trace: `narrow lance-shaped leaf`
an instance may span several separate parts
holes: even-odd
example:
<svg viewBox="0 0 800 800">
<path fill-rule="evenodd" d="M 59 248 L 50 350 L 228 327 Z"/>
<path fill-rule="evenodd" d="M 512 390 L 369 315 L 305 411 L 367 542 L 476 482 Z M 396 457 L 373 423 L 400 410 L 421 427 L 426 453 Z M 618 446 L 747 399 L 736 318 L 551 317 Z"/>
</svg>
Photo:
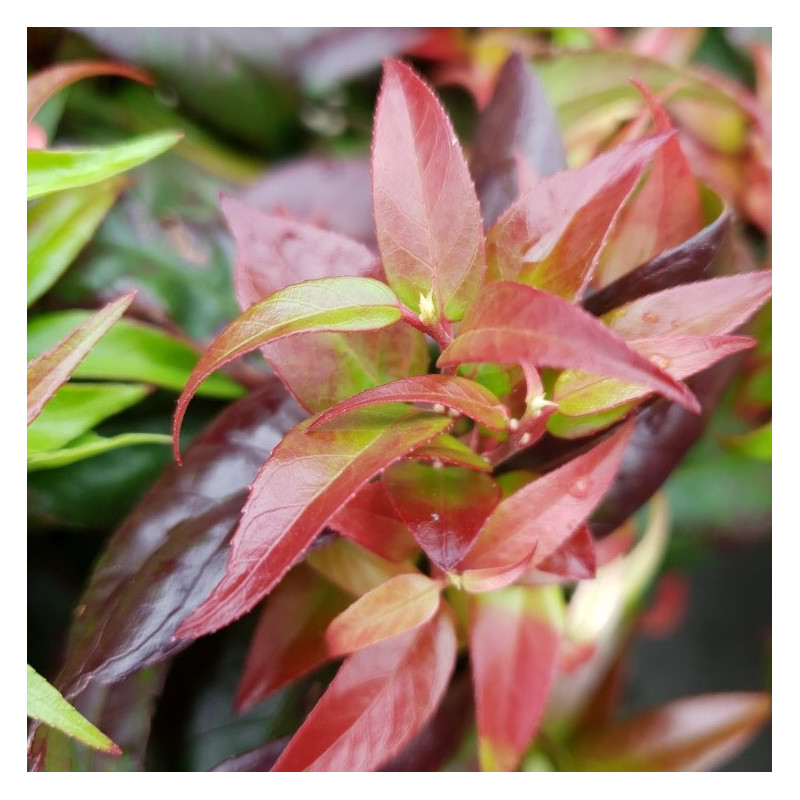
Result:
<svg viewBox="0 0 800 800">
<path fill-rule="evenodd" d="M 179 461 L 178 440 L 181 423 L 189 402 L 199 385 L 213 372 L 236 358 L 245 354 L 268 342 L 289 336 L 314 331 L 356 331 L 371 330 L 388 326 L 398 321 L 402 317 L 396 298 L 388 287 L 376 280 L 364 278 L 330 278 L 306 282 L 287 287 L 253 306 L 235 320 L 217 337 L 197 364 L 178 401 L 174 421 L 175 456 Z"/>
<path fill-rule="evenodd" d="M 600 322 L 578 307 L 550 294 L 513 282 L 502 282 L 488 286 L 480 299 L 470 310 L 456 339 L 442 354 L 437 362 L 440 367 L 462 363 L 479 362 L 572 368 L 623 379 L 649 387 L 695 412 L 701 410 L 691 392 L 629 346 Z"/>
<path fill-rule="evenodd" d="M 403 519 L 424 551 L 442 570 L 449 572 L 464 556 L 472 545 L 484 523 L 501 499 L 501 487 L 487 474 L 458 467 L 431 466 L 412 462 L 395 464 L 383 474 L 383 482 L 399 516 Z"/>
<path fill-rule="evenodd" d="M 516 769 L 524 752 L 534 737 L 546 703 L 558 660 L 564 616 L 564 601 L 560 588 L 512 586 L 472 598 L 470 605 L 470 654 L 475 692 L 480 762 L 482 771 L 512 771 Z"/>
<path fill-rule="evenodd" d="M 129 170 L 156 157 L 170 148 L 182 137 L 181 133 L 169 132 L 138 137 L 124 143 L 103 148 L 80 150 L 27 150 L 27 198 L 30 199 L 54 192 L 93 184 Z"/>
<path fill-rule="evenodd" d="M 357 652 L 347 659 L 321 699 L 280 756 L 272 771 L 374 771 L 402 750 L 435 712 L 445 692 L 455 664 L 457 643 L 454 627 L 448 614 L 442 612 L 421 627 Z"/>
<path fill-rule="evenodd" d="M 182 622 L 176 636 L 200 636 L 218 629 L 241 616 L 270 591 L 303 553 L 328 521 L 364 483 L 410 450 L 442 433 L 451 421 L 445 417 L 415 412 L 403 406 L 385 406 L 379 409 L 363 409 L 337 420 L 332 426 L 308 433 L 308 422 L 298 426 L 284 438 L 256 477 L 234 538 L 225 577 L 202 606 Z"/>
<path fill-rule="evenodd" d="M 464 443 L 449 434 L 443 434 L 432 442 L 417 449 L 408 455 L 409 457 L 423 461 L 430 461 L 435 463 L 446 464 L 484 472 L 492 472 L 492 465 Z"/>
<path fill-rule="evenodd" d="M 484 276 L 483 234 L 479 206 L 464 157 L 450 121 L 430 89 L 405 65 L 395 60 L 384 63 L 384 79 L 376 110 L 372 158 L 374 212 L 378 243 L 388 281 L 405 305 L 419 313 L 421 298 L 428 298 L 435 319 L 459 320 L 480 289 Z"/>
<path fill-rule="evenodd" d="M 70 376 L 80 362 L 88 353 L 94 345 L 122 315 L 133 300 L 136 292 L 131 292 L 104 307 L 57 344 L 28 364 L 28 425 L 36 418 L 45 404 L 55 392 Z"/>
<path fill-rule="evenodd" d="M 328 627 L 325 635 L 330 655 L 334 657 L 359 650 L 414 629 L 428 621 L 437 611 L 440 601 L 441 584 L 423 575 L 418 573 L 397 576 L 382 584 L 361 597 L 333 620 Z"/>
</svg>

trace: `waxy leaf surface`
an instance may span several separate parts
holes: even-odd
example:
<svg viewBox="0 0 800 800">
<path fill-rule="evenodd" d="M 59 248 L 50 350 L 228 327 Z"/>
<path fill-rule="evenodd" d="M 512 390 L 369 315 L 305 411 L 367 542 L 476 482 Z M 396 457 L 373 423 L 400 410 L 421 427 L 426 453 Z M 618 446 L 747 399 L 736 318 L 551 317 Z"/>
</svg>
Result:
<svg viewBox="0 0 800 800">
<path fill-rule="evenodd" d="M 333 620 L 330 624 L 325 635 L 330 655 L 335 657 L 366 648 L 381 641 L 400 635 L 425 623 L 435 614 L 439 606 L 441 585 L 420 573 L 399 575 L 382 584 L 361 597 Z"/>
<path fill-rule="evenodd" d="M 438 319 L 459 320 L 480 289 L 484 275 L 483 235 L 479 205 L 462 151 L 449 120 L 434 94 L 406 65 L 387 60 L 375 118 L 372 160 L 374 214 L 379 248 L 388 281 L 406 306 L 420 312 L 420 297 L 430 297 Z"/>
<path fill-rule="evenodd" d="M 482 771 L 512 771 L 516 769 L 524 752 L 533 739 L 544 709 L 557 664 L 564 616 L 564 603 L 560 588 L 512 586 L 472 598 L 469 609 L 469 648 L 475 691 L 480 762 Z"/>
<path fill-rule="evenodd" d="M 451 421 L 446 417 L 415 412 L 404 406 L 384 406 L 378 409 L 361 409 L 335 421 L 328 427 L 309 433 L 307 423 L 301 424 L 284 438 L 256 477 L 233 542 L 225 577 L 205 603 L 181 624 L 178 635 L 195 637 L 218 629 L 241 616 L 270 591 L 304 552 L 329 520 L 363 484 L 410 450 L 442 433 Z"/>
<path fill-rule="evenodd" d="M 134 293 L 130 293 L 114 301 L 87 319 L 59 342 L 28 364 L 28 425 L 38 416 L 45 404 L 62 384 L 68 380 L 78 365 L 95 345 L 120 318 L 134 298 Z"/>
<path fill-rule="evenodd" d="M 476 304 L 471 308 L 456 339 L 442 354 L 437 362 L 439 367 L 468 362 L 484 362 L 580 369 L 642 384 L 696 412 L 700 409 L 692 393 L 630 347 L 600 322 L 579 308 L 557 297 L 514 282 L 506 281 L 488 286 Z"/>
<path fill-rule="evenodd" d="M 132 432 L 109 437 L 105 437 L 89 432 L 79 437 L 60 449 L 29 452 L 27 458 L 27 468 L 29 472 L 36 470 L 57 468 L 119 448 L 143 444 L 159 444 L 170 445 L 171 437 L 165 434 L 138 432 Z"/>
<path fill-rule="evenodd" d="M 411 462 L 400 462 L 385 472 L 382 480 L 399 516 L 404 520 L 422 549 L 445 572 L 451 571 L 469 550 L 486 520 L 500 501 L 502 492 L 499 485 L 487 474 L 459 467 L 432 466 Z"/>
<path fill-rule="evenodd" d="M 272 771 L 369 771 L 377 769 L 403 749 L 436 711 L 450 680 L 456 657 L 456 633 L 448 615 L 441 613 L 421 627 L 353 654 L 345 662 L 324 695 L 295 735 Z"/>
<path fill-rule="evenodd" d="M 597 554 L 590 528 L 585 524 L 578 527 L 576 531 L 567 538 L 565 542 L 538 564 L 537 568 L 522 575 L 517 582 L 532 585 L 550 582 L 563 582 L 590 579 L 595 576 L 597 564 Z"/>
<path fill-rule="evenodd" d="M 178 400 L 174 422 L 175 453 L 178 458 L 178 437 L 182 420 L 189 402 L 200 384 L 217 369 L 264 344 L 289 336 L 316 331 L 362 331 L 386 327 L 400 320 L 400 313 L 395 296 L 386 285 L 372 279 L 343 277 L 316 280 L 290 286 L 274 294 L 253 306 L 230 324 L 215 340 L 201 357 Z"/>
</svg>

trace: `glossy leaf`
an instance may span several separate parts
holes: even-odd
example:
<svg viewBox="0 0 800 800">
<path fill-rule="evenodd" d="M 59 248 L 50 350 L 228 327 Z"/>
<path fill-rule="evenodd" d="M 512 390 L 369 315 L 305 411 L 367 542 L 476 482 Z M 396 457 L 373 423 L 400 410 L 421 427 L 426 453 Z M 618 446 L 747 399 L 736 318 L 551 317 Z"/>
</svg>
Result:
<svg viewBox="0 0 800 800">
<path fill-rule="evenodd" d="M 329 657 L 325 634 L 328 624 L 348 606 L 349 597 L 304 565 L 300 565 L 287 575 L 267 600 L 251 643 L 236 699 L 237 710 L 243 712 L 263 700 L 271 694 L 326 661 Z"/>
<path fill-rule="evenodd" d="M 457 411 L 470 417 L 480 424 L 495 430 L 505 430 L 508 422 L 507 412 L 495 396 L 481 385 L 468 379 L 450 375 L 433 374 L 413 376 L 370 389 L 344 401 L 320 415 L 311 426 L 312 430 L 323 424 L 355 409 L 388 403 L 417 402 L 440 405 Z"/>
<path fill-rule="evenodd" d="M 430 466 L 412 462 L 400 462 L 385 472 L 382 481 L 399 515 L 408 526 L 420 546 L 436 565 L 446 572 L 450 572 L 469 550 L 486 520 L 501 500 L 501 488 L 488 474 L 458 467 Z"/>
<path fill-rule="evenodd" d="M 770 717 L 771 701 L 767 694 L 740 692 L 703 695 L 679 700 L 639 714 L 631 719 L 611 724 L 579 739 L 572 753 L 577 769 L 583 771 L 710 771 L 739 752 Z"/>
<path fill-rule="evenodd" d="M 130 78 L 151 86 L 153 80 L 144 72 L 126 64 L 98 61 L 73 61 L 58 64 L 36 73 L 27 79 L 27 116 L 29 125 L 45 102 L 59 92 L 76 81 L 91 77 L 106 75 L 117 75 Z"/>
<path fill-rule="evenodd" d="M 94 748 L 115 754 L 122 752 L 116 744 L 71 706 L 59 691 L 28 665 L 27 670 L 27 715 L 58 729 Z"/>
<path fill-rule="evenodd" d="M 591 531 L 588 525 L 582 525 L 534 569 L 525 573 L 518 579 L 518 583 L 530 585 L 538 585 L 542 583 L 557 582 L 562 583 L 590 579 L 595 576 L 598 559 Z"/>
<path fill-rule="evenodd" d="M 481 203 L 485 228 L 490 226 L 520 194 L 516 159 L 518 154 L 524 157 L 538 176 L 545 177 L 566 170 L 567 164 L 555 115 L 533 70 L 520 53 L 515 52 L 508 58 L 499 74 L 492 99 L 481 115 L 473 141 L 470 168 Z"/>
<path fill-rule="evenodd" d="M 379 248 L 388 281 L 405 305 L 420 313 L 420 298 L 430 298 L 436 319 L 459 320 L 480 289 L 484 275 L 483 237 L 479 205 L 461 149 L 450 122 L 435 96 L 410 68 L 396 60 L 384 63 L 384 79 L 376 110 L 372 157 L 374 214 Z"/>
<path fill-rule="evenodd" d="M 356 331 L 373 330 L 391 325 L 401 319 L 396 297 L 388 287 L 374 279 L 342 277 L 316 280 L 290 286 L 257 303 L 230 324 L 215 340 L 206 351 L 194 369 L 178 400 L 174 421 L 175 456 L 179 460 L 178 439 L 182 420 L 189 402 L 200 384 L 217 369 L 264 344 L 289 336 L 316 331 Z"/>
<path fill-rule="evenodd" d="M 28 425 L 41 413 L 43 407 L 61 385 L 72 375 L 76 368 L 97 343 L 120 318 L 134 298 L 134 293 L 130 293 L 109 304 L 99 311 L 83 320 L 63 338 L 48 349 L 43 348 L 40 355 L 28 364 Z"/>
<path fill-rule="evenodd" d="M 390 638 L 398 636 L 416 628 L 428 621 L 436 612 L 440 603 L 441 584 L 421 574 L 408 574 L 395 577 L 377 587 L 361 597 L 329 623 L 325 636 L 330 656 L 335 657 L 360 650 Z"/>
<path fill-rule="evenodd" d="M 512 771 L 517 768 L 524 752 L 534 737 L 546 703 L 558 660 L 559 648 L 564 616 L 564 601 L 559 587 L 532 587 L 514 586 L 471 598 L 470 607 L 469 647 L 475 690 L 480 763 L 482 771 Z"/>
<path fill-rule="evenodd" d="M 598 157 L 583 167 L 558 174 L 540 181 L 507 209 L 487 233 L 487 278 L 493 281 L 512 280 L 528 284 L 571 301 L 580 297 L 591 279 L 610 231 L 623 205 L 641 177 L 646 166 L 669 138 L 661 135 L 623 145 Z"/>
<path fill-rule="evenodd" d="M 158 156 L 174 145 L 182 137 L 180 133 L 169 132 L 142 136 L 123 143 L 103 148 L 80 150 L 29 150 L 27 154 L 27 197 L 30 199 L 54 192 L 94 184 L 135 167 Z"/>
<path fill-rule="evenodd" d="M 468 362 L 484 362 L 580 369 L 643 384 L 697 413 L 700 409 L 692 393 L 645 358 L 634 351 L 614 333 L 581 309 L 557 297 L 514 282 L 507 281 L 489 285 L 463 322 L 460 333 L 437 361 L 439 367 Z"/>
<path fill-rule="evenodd" d="M 446 464 L 484 472 L 491 472 L 492 468 L 491 464 L 458 439 L 448 434 L 443 434 L 428 444 L 413 451 L 409 457 L 423 461 L 430 461 L 435 463 Z"/>
<path fill-rule="evenodd" d="M 43 295 L 59 278 L 90 239 L 123 188 L 123 182 L 119 179 L 112 179 L 92 186 L 52 195 L 43 199 L 28 209 L 27 266 L 27 300 L 28 306 Z"/>
<path fill-rule="evenodd" d="M 170 445 L 171 437 L 165 434 L 137 432 L 132 432 L 109 437 L 104 437 L 90 432 L 80 436 L 60 449 L 29 452 L 27 458 L 27 468 L 29 472 L 37 470 L 57 468 L 119 448 L 145 444 L 161 444 Z"/>
<path fill-rule="evenodd" d="M 118 322 L 91 350 L 72 373 L 80 378 L 141 381 L 172 390 L 181 390 L 199 359 L 199 354 L 195 348 L 157 328 L 124 318 Z M 72 329 L 87 322 L 91 318 L 89 313 L 81 311 L 64 311 L 36 315 L 29 321 L 27 343 L 29 357 L 39 356 Z M 200 395 L 228 399 L 240 397 L 243 393 L 242 387 L 224 374 L 210 376 L 198 391 Z"/>
<path fill-rule="evenodd" d="M 327 522 L 364 483 L 413 448 L 435 437 L 451 424 L 449 419 L 438 415 L 422 414 L 401 406 L 359 410 L 337 420 L 326 428 L 310 433 L 308 423 L 301 424 L 285 437 L 256 477 L 233 542 L 225 577 L 204 604 L 183 621 L 177 633 L 179 637 L 195 637 L 218 629 L 241 616 L 270 591 L 305 551 Z"/>
<path fill-rule="evenodd" d="M 324 695 L 292 739 L 272 771 L 364 771 L 375 770 L 402 750 L 435 712 L 445 692 L 454 667 L 456 655 L 456 634 L 449 616 L 441 612 L 424 626 L 355 653 L 347 659 Z"/>
<path fill-rule="evenodd" d="M 502 501 L 487 521 L 473 547 L 459 566 L 463 586 L 469 591 L 486 591 L 508 585 L 530 566 L 537 567 L 560 548 L 571 534 L 585 521 L 604 496 L 615 475 L 632 432 L 630 424 L 588 452 L 573 459 L 563 466 L 524 486 Z"/>
</svg>

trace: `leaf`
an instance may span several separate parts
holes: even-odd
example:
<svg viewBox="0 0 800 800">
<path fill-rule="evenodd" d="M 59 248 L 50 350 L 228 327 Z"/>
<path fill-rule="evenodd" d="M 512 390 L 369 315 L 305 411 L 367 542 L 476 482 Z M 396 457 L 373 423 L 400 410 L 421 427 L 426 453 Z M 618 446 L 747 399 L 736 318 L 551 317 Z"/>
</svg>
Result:
<svg viewBox="0 0 800 800">
<path fill-rule="evenodd" d="M 477 540 L 459 567 L 463 588 L 475 592 L 487 591 L 507 585 L 531 566 L 537 567 L 560 548 L 574 531 L 584 522 L 606 493 L 618 469 L 632 432 L 632 425 L 627 425 L 588 452 L 517 490 L 499 504 L 482 529 Z"/>
<path fill-rule="evenodd" d="M 299 565 L 278 585 L 267 601 L 252 639 L 236 699 L 236 710 L 243 712 L 265 699 L 271 694 L 325 662 L 329 657 L 325 634 L 328 625 L 349 603 L 349 597 L 304 565 Z"/>
<path fill-rule="evenodd" d="M 492 466 L 481 456 L 476 453 L 469 447 L 458 439 L 448 434 L 442 434 L 430 443 L 413 451 L 408 457 L 424 461 L 432 461 L 484 472 L 491 472 Z"/>
<path fill-rule="evenodd" d="M 46 197 L 28 209 L 27 268 L 27 302 L 29 306 L 46 292 L 59 278 L 90 239 L 125 185 L 121 179 L 111 179 L 99 184 Z"/>
<path fill-rule="evenodd" d="M 723 441 L 724 446 L 734 452 L 740 453 L 754 459 L 768 461 L 772 460 L 772 421 L 746 433 L 729 437 Z"/>
<path fill-rule="evenodd" d="M 60 449 L 29 452 L 27 459 L 27 467 L 28 471 L 57 468 L 119 448 L 143 444 L 171 444 L 171 436 L 164 434 L 137 432 L 133 432 L 110 437 L 103 437 L 90 432 L 82 435 Z"/>
<path fill-rule="evenodd" d="M 770 697 L 763 693 L 738 692 L 703 695 L 679 700 L 639 714 L 629 720 L 613 723 L 581 738 L 576 742 L 573 753 L 576 769 L 583 771 L 710 771 L 740 751 L 769 718 L 771 706 Z"/>
<path fill-rule="evenodd" d="M 436 404 L 453 409 L 470 417 L 480 424 L 495 430 L 505 430 L 508 422 L 507 412 L 500 402 L 490 391 L 479 384 L 468 379 L 450 375 L 430 374 L 409 377 L 367 390 L 342 402 L 320 415 L 311 425 L 312 430 L 323 424 L 355 409 L 388 403 L 417 402 Z"/>
<path fill-rule="evenodd" d="M 28 451 L 55 450 L 90 430 L 101 421 L 137 403 L 149 394 L 151 388 L 146 385 L 102 383 L 68 383 L 61 386 L 28 429 L 27 446 Z"/>
<path fill-rule="evenodd" d="M 81 378 L 141 381 L 172 390 L 181 390 L 200 356 L 192 346 L 157 328 L 124 318 L 119 321 L 103 339 L 96 343 L 74 372 L 75 377 Z M 66 311 L 35 315 L 28 324 L 28 357 L 39 356 L 61 337 L 76 326 L 86 323 L 91 317 L 86 311 Z M 239 398 L 243 393 L 242 387 L 225 375 L 213 375 L 197 390 L 200 395 L 226 399 Z"/>
<path fill-rule="evenodd" d="M 588 525 L 581 525 L 555 550 L 534 569 L 521 575 L 517 583 L 532 585 L 553 582 L 569 582 L 590 579 L 596 575 L 597 556 L 591 531 Z"/>
<path fill-rule="evenodd" d="M 330 656 L 336 657 L 365 648 L 417 628 L 433 617 L 440 605 L 441 584 L 419 573 L 400 575 L 392 578 L 361 597 L 331 621 L 325 635 Z"/>
<path fill-rule="evenodd" d="M 272 771 L 364 771 L 375 770 L 402 750 L 433 715 L 447 688 L 456 659 L 456 634 L 449 616 L 441 613 L 421 627 L 357 652 L 347 659 L 319 702 L 294 736 L 276 763 Z"/>
<path fill-rule="evenodd" d="M 442 354 L 437 363 L 439 367 L 468 362 L 484 362 L 581 369 L 642 384 L 658 391 L 666 397 L 698 413 L 700 409 L 691 392 L 633 350 L 615 334 L 581 309 L 545 292 L 509 281 L 489 285 L 465 318 L 458 336 Z"/>
<path fill-rule="evenodd" d="M 669 138 L 660 135 L 625 144 L 605 153 L 584 166 L 543 179 L 510 206 L 488 232 L 486 241 L 487 279 L 491 281 L 515 280 L 571 301 L 580 298 L 592 277 L 611 229 L 623 205 L 641 177 L 646 166 Z"/>
<path fill-rule="evenodd" d="M 253 306 L 230 324 L 211 344 L 193 370 L 178 400 L 174 421 L 175 458 L 179 461 L 179 434 L 182 420 L 189 402 L 200 384 L 214 371 L 262 345 L 288 336 L 317 331 L 363 331 L 389 326 L 400 320 L 401 316 L 396 297 L 388 287 L 374 279 L 341 277 L 309 281 L 285 288 Z"/>
<path fill-rule="evenodd" d="M 182 133 L 168 132 L 137 137 L 121 144 L 96 149 L 74 150 L 29 150 L 27 154 L 27 196 L 29 200 L 49 193 L 94 184 L 135 167 L 156 157 L 171 147 L 181 138 Z"/>
<path fill-rule="evenodd" d="M 519 52 L 510 54 L 499 74 L 492 98 L 480 117 L 473 141 L 470 168 L 481 205 L 485 227 L 490 227 L 495 221 L 519 195 L 516 156 L 521 153 L 538 176 L 545 177 L 566 170 L 567 164 L 555 115 L 533 69 Z"/>
<path fill-rule="evenodd" d="M 119 747 L 71 706 L 58 690 L 49 683 L 28 665 L 27 670 L 27 715 L 54 727 L 94 748 L 115 754 L 121 754 Z"/>
<path fill-rule="evenodd" d="M 332 426 L 310 433 L 308 423 L 301 424 L 283 439 L 256 477 L 233 542 L 225 577 L 202 606 L 182 622 L 177 637 L 196 637 L 220 628 L 244 614 L 273 588 L 288 570 L 302 555 L 327 522 L 365 482 L 409 451 L 439 434 L 450 424 L 449 418 L 416 412 L 401 406 L 385 406 L 379 409 L 359 410 L 337 420 Z"/>
<path fill-rule="evenodd" d="M 74 61 L 57 64 L 38 72 L 27 79 L 27 117 L 29 125 L 45 102 L 59 92 L 76 81 L 91 77 L 106 75 L 120 75 L 152 86 L 152 79 L 144 72 L 126 64 L 98 61 Z"/>
<path fill-rule="evenodd" d="M 479 206 L 464 157 L 450 122 L 435 96 L 410 68 L 396 60 L 384 63 L 384 78 L 375 115 L 372 163 L 374 211 L 378 243 L 388 281 L 404 304 L 419 314 L 421 297 L 431 299 L 436 320 L 460 320 L 480 289 L 484 275 L 483 235 Z"/>
<path fill-rule="evenodd" d="M 564 618 L 564 601 L 559 587 L 531 587 L 513 586 L 471 598 L 470 607 L 469 646 L 475 691 L 480 763 L 482 771 L 514 771 L 518 766 L 523 754 L 535 736 L 555 673 Z"/>
<path fill-rule="evenodd" d="M 401 462 L 388 469 L 384 474 L 382 482 L 399 516 L 409 528 L 420 546 L 436 565 L 446 572 L 450 572 L 469 550 L 486 520 L 501 500 L 501 488 L 489 475 L 460 467 L 430 466 L 412 462 Z"/>
<path fill-rule="evenodd" d="M 68 380 L 80 363 L 95 345 L 120 318 L 132 301 L 136 293 L 129 293 L 107 305 L 99 311 L 83 320 L 79 326 L 28 364 L 28 425 L 41 413 L 44 406 L 61 384 Z"/>
</svg>

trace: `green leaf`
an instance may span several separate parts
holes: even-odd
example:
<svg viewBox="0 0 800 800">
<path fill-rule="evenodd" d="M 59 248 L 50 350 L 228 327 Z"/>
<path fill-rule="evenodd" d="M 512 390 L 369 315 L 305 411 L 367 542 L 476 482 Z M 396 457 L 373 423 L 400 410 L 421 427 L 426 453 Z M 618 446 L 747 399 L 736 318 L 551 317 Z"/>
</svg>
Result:
<svg viewBox="0 0 800 800">
<path fill-rule="evenodd" d="M 747 433 L 736 436 L 730 437 L 723 442 L 728 449 L 761 461 L 771 461 L 772 457 L 772 421 Z"/>
<path fill-rule="evenodd" d="M 120 755 L 120 750 L 116 744 L 87 720 L 66 701 L 60 692 L 28 665 L 27 670 L 27 715 L 54 727 L 96 749 Z"/>
<path fill-rule="evenodd" d="M 183 135 L 178 132 L 166 132 L 138 137 L 123 143 L 102 148 L 79 150 L 28 150 L 27 155 L 27 169 L 28 199 L 67 189 L 90 185 L 131 169 L 159 155 L 174 145 Z"/>
<path fill-rule="evenodd" d="M 200 355 L 189 345 L 155 328 L 128 319 L 119 321 L 104 339 L 98 342 L 73 374 L 79 378 L 141 381 L 172 390 L 182 389 Z M 67 311 L 39 315 L 30 322 L 28 328 L 28 358 L 37 356 L 90 316 L 86 311 Z M 213 376 L 198 390 L 201 395 L 226 399 L 240 397 L 245 393 L 240 386 L 228 377 L 222 374 Z"/>
<path fill-rule="evenodd" d="M 57 468 L 119 448 L 139 444 L 170 443 L 171 438 L 165 434 L 135 432 L 123 434 L 108 438 L 91 432 L 83 435 L 71 442 L 65 447 L 57 450 L 29 452 L 27 462 L 28 471 Z"/>
<path fill-rule="evenodd" d="M 123 188 L 125 179 L 115 178 L 92 186 L 48 196 L 28 209 L 27 271 L 27 302 L 29 306 L 49 289 L 63 273 L 90 239 Z"/>
</svg>

